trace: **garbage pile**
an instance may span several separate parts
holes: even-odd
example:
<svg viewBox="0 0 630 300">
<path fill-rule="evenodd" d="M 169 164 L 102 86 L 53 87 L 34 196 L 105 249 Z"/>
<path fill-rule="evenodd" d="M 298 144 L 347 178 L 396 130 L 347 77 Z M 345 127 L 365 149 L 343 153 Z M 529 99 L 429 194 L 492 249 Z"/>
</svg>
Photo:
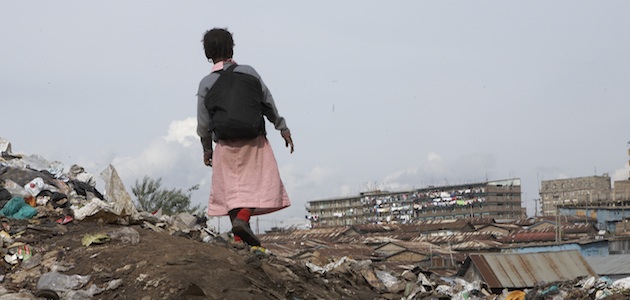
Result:
<svg viewBox="0 0 630 300">
<path fill-rule="evenodd" d="M 630 277 L 614 281 L 604 277 L 580 278 L 570 282 L 542 283 L 530 289 L 493 291 L 483 282 L 468 282 L 462 278 L 441 276 L 412 265 L 394 271 L 378 261 L 356 260 L 350 257 L 313 259 L 300 261 L 269 252 L 263 255 L 251 254 L 247 250 L 230 248 L 228 235 L 218 233 L 207 227 L 205 219 L 186 213 L 171 216 L 138 211 L 113 166 L 109 166 L 99 174 L 105 185 L 104 192 L 96 188 L 97 178 L 79 165 L 72 165 L 66 172 L 63 163 L 47 161 L 39 156 L 14 154 L 8 141 L 0 137 L 0 256 L 0 299 L 92 299 L 96 298 L 121 299 L 187 299 L 188 295 L 196 299 L 364 299 L 445 299 L 468 300 L 485 299 L 512 300 L 573 299 L 630 299 Z M 185 242 L 168 238 L 186 237 Z"/>
<path fill-rule="evenodd" d="M 100 174 L 106 185 L 106 193 L 109 199 L 106 200 L 102 193 L 95 188 L 96 181 L 93 175 L 80 166 L 72 165 L 68 172 L 64 172 L 64 165 L 60 162 L 56 161 L 52 163 L 37 155 L 26 156 L 13 154 L 11 150 L 11 144 L 4 139 L 0 138 L 0 149 L 1 153 L 0 162 L 0 215 L 15 219 L 29 219 L 38 215 L 55 213 L 61 216 L 59 223 L 67 223 L 74 219 L 79 220 L 94 216 L 100 212 L 99 217 L 112 219 L 120 223 L 136 221 L 139 214 L 125 189 L 113 166 L 109 166 Z"/>
<path fill-rule="evenodd" d="M 38 155 L 24 155 L 12 153 L 11 143 L 4 138 L 0 138 L 0 218 L 2 226 L 0 230 L 0 254 L 4 261 L 0 265 L 0 282 L 7 280 L 18 284 L 28 278 L 38 277 L 37 292 L 23 291 L 19 293 L 10 293 L 4 286 L 0 286 L 0 299 L 29 299 L 36 296 L 52 299 L 86 299 L 109 289 L 116 289 L 121 283 L 121 279 L 115 279 L 100 287 L 93 284 L 85 288 L 90 279 L 89 275 L 65 275 L 60 272 L 69 271 L 72 266 L 65 266 L 55 259 L 61 251 L 55 250 L 45 252 L 30 245 L 27 240 L 38 242 L 43 238 L 65 235 L 67 230 L 63 225 L 81 221 L 92 221 L 100 224 L 137 225 L 159 232 L 187 234 L 201 241 L 219 238 L 219 234 L 203 226 L 204 217 L 200 219 L 187 213 L 183 213 L 173 216 L 138 211 L 113 166 L 109 165 L 100 175 L 105 184 L 105 193 L 96 189 L 96 178 L 81 166 L 74 164 L 65 173 L 65 166 L 59 161 L 50 162 Z M 116 230 L 92 235 L 88 234 L 80 238 L 82 245 L 87 246 L 106 243 L 112 239 L 135 245 L 139 242 L 139 233 L 131 227 L 123 227 Z M 52 219 L 57 226 L 53 226 L 41 220 Z M 43 267 L 50 271 L 42 274 L 38 267 Z"/>
<path fill-rule="evenodd" d="M 58 217 L 57 223 L 64 225 L 74 220 L 98 221 L 106 223 L 127 225 L 134 224 L 141 224 L 157 231 L 167 231 L 172 234 L 177 231 L 201 230 L 199 226 L 205 219 L 185 213 L 174 216 L 162 215 L 160 211 L 153 213 L 138 211 L 129 194 L 126 190 L 114 167 L 110 165 L 99 174 L 105 185 L 105 193 L 96 189 L 96 179 L 94 175 L 88 172 L 81 166 L 75 164 L 70 167 L 68 171 L 64 172 L 65 166 L 59 161 L 50 162 L 38 155 L 28 155 L 12 154 L 11 145 L 5 138 L 0 138 L 0 215 L 13 219 L 27 219 L 54 216 Z M 206 230 L 204 236 L 217 234 Z"/>
<path fill-rule="evenodd" d="M 575 299 L 630 299 L 630 277 L 613 281 L 606 277 L 599 277 L 579 278 L 572 281 L 549 283 L 541 283 L 537 286 L 529 289 L 519 290 L 503 290 L 499 293 L 494 293 L 482 282 L 477 281 L 469 282 L 460 278 L 452 277 L 441 277 L 416 267 L 398 273 L 387 269 L 375 262 L 368 260 L 357 261 L 344 256 L 339 259 L 322 266 L 309 262 L 304 263 L 312 273 L 331 281 L 354 279 L 354 284 L 360 284 L 365 281 L 376 291 L 380 293 L 381 299 L 422 300 L 448 299 L 461 300 L 552 300 Z"/>
</svg>

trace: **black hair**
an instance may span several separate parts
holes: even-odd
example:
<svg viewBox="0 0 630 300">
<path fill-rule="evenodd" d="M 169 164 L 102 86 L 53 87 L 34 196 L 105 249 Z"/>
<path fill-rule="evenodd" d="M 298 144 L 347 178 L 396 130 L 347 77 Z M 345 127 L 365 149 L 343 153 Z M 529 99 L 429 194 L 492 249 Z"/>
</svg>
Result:
<svg viewBox="0 0 630 300">
<path fill-rule="evenodd" d="M 233 40 L 232 35 L 227 29 L 219 28 L 214 28 L 209 30 L 204 34 L 203 43 L 206 57 L 209 59 L 227 59 L 233 57 L 233 50 L 234 44 Z"/>
</svg>

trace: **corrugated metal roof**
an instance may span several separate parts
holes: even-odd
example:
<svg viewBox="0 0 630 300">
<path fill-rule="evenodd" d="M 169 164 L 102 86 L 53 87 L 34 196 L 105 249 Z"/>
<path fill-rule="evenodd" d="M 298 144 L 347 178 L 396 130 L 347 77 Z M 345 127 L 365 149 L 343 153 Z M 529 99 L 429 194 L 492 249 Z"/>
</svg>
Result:
<svg viewBox="0 0 630 300">
<path fill-rule="evenodd" d="M 426 232 L 444 230 L 454 230 L 459 231 L 466 230 L 470 231 L 474 230 L 474 227 L 468 219 L 448 219 L 444 220 L 432 220 L 420 221 L 409 224 L 360 224 L 352 225 L 352 228 L 361 233 L 380 233 L 396 231 L 406 232 L 410 233 L 415 232 Z"/>
<path fill-rule="evenodd" d="M 586 222 L 593 223 L 597 223 L 597 220 L 598 219 L 584 216 L 562 215 L 558 215 L 560 216 L 540 216 L 534 219 L 534 223 L 540 222 L 543 221 L 550 221 L 555 223 L 558 218 L 561 223 L 563 222 L 566 223 L 582 223 Z"/>
<path fill-rule="evenodd" d="M 549 241 L 555 241 L 556 235 L 556 229 L 554 226 L 548 227 L 515 231 L 514 233 L 503 237 L 497 238 L 498 241 L 506 243 L 523 243 Z M 597 229 L 591 224 L 577 224 L 573 225 L 564 225 L 560 226 L 561 235 L 563 240 L 571 237 L 570 235 L 574 235 L 573 238 L 577 235 L 594 235 L 597 233 Z"/>
<path fill-rule="evenodd" d="M 521 243 L 542 242 L 551 242 L 555 241 L 556 237 L 555 232 L 520 232 L 514 234 L 503 237 L 497 238 L 497 241 L 504 243 Z"/>
<path fill-rule="evenodd" d="M 494 253 L 470 254 L 469 258 L 478 272 L 490 288 L 526 288 L 535 286 L 538 282 L 552 282 L 572 280 L 584 276 L 592 276 L 597 275 L 576 249 L 570 251 L 548 252 L 521 254 L 504 254 Z"/>
<path fill-rule="evenodd" d="M 386 232 L 395 231 L 399 229 L 399 227 L 395 224 L 355 224 L 357 225 L 352 225 L 352 228 L 356 230 L 358 232 L 365 233 Z"/>
<path fill-rule="evenodd" d="M 585 257 L 585 259 L 598 275 L 602 276 L 605 275 L 623 275 L 630 274 L 630 254 L 621 254 L 619 255 L 597 256 L 593 256 Z"/>
<path fill-rule="evenodd" d="M 481 250 L 496 249 L 501 247 L 502 243 L 496 241 L 490 240 L 472 240 L 452 245 L 451 244 L 451 249 L 457 251 L 476 251 Z"/>
<path fill-rule="evenodd" d="M 353 236 L 341 236 L 334 240 L 339 243 L 355 243 L 374 244 L 379 242 L 377 241 L 383 241 L 385 242 L 395 240 L 400 240 L 407 241 L 412 239 L 418 237 L 419 233 L 397 232 L 389 232 L 385 233 L 374 233 L 364 234 Z"/>
<path fill-rule="evenodd" d="M 581 224 L 561 224 L 560 228 L 563 232 L 570 233 L 592 233 L 598 231 L 594 225 L 590 224 L 583 223 Z M 526 229 L 520 230 L 520 232 L 550 232 L 556 230 L 556 225 L 541 227 L 533 227 Z"/>
<path fill-rule="evenodd" d="M 332 246 L 329 248 L 324 248 L 316 250 L 322 255 L 329 258 L 338 259 L 345 256 L 357 260 L 362 260 L 369 259 L 374 260 L 378 258 L 373 249 L 370 247 L 362 245 L 352 245 L 348 244 L 342 245 L 337 244 Z"/>
<path fill-rule="evenodd" d="M 355 231 L 349 226 L 343 226 L 341 227 L 328 227 L 316 228 L 305 230 L 295 230 L 288 232 L 274 233 L 270 233 L 260 234 L 259 237 L 261 241 L 270 242 L 282 242 L 299 240 L 310 239 L 318 239 L 326 241 L 334 241 L 338 237 L 342 236 L 347 233 Z"/>
<path fill-rule="evenodd" d="M 477 218 L 468 219 L 472 225 L 476 226 L 479 225 L 486 225 L 495 223 L 495 222 L 494 218 L 483 218 L 475 217 Z"/>
<path fill-rule="evenodd" d="M 425 241 L 434 244 L 442 245 L 450 243 L 451 244 L 458 243 L 475 240 L 496 240 L 495 236 L 491 233 L 483 232 L 459 232 L 451 235 L 437 236 L 421 236 L 411 239 L 411 241 Z"/>
<path fill-rule="evenodd" d="M 456 230 L 474 230 L 474 226 L 470 222 L 468 219 L 448 219 L 444 220 L 433 220 L 419 221 L 412 224 L 400 224 L 400 230 L 407 231 L 426 231 L 449 230 L 447 229 Z"/>
<path fill-rule="evenodd" d="M 426 242 L 415 242 L 398 241 L 392 242 L 387 244 L 393 244 L 398 246 L 409 250 L 427 254 L 433 252 L 447 254 L 451 252 L 449 250 L 433 244 Z M 383 246 L 376 247 L 374 251 L 377 251 L 387 245 L 381 245 Z"/>
</svg>

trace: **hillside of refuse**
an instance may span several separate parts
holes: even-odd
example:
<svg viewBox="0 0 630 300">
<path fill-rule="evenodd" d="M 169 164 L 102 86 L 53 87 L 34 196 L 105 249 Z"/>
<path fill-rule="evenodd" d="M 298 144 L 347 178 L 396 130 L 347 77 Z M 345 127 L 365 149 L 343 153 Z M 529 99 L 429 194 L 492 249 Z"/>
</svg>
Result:
<svg viewBox="0 0 630 300">
<path fill-rule="evenodd" d="M 627 282 L 613 283 L 601 278 L 578 278 L 574 281 L 543 283 L 533 289 L 493 291 L 482 282 L 467 282 L 460 278 L 435 274 L 418 267 L 392 267 L 374 260 L 349 256 L 299 255 L 285 256 L 278 252 L 254 252 L 230 242 L 229 234 L 216 232 L 207 226 L 206 218 L 183 213 L 171 216 L 138 211 L 114 167 L 110 165 L 95 176 L 91 171 L 77 165 L 67 167 L 58 162 L 50 162 L 39 156 L 12 153 L 9 141 L 0 138 L 0 248 L 3 258 L 0 262 L 0 299 L 291 299 L 511 299 L 625 299 L 629 295 Z M 101 191 L 95 188 L 98 180 L 103 180 L 105 189 Z"/>
</svg>

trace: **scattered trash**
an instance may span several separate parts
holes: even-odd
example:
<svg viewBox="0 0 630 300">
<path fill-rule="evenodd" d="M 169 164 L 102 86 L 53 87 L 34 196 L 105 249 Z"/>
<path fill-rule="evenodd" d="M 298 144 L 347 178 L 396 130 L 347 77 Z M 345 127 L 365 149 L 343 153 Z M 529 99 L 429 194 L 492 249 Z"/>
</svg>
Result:
<svg viewBox="0 0 630 300">
<path fill-rule="evenodd" d="M 28 192 L 33 196 L 35 196 L 41 192 L 44 187 L 44 182 L 42 178 L 40 177 L 36 177 L 24 186 L 24 189 Z"/>
<path fill-rule="evenodd" d="M 81 241 L 82 245 L 86 246 L 86 247 L 92 244 L 102 244 L 107 242 L 111 240 L 110 236 L 109 235 L 104 233 L 99 233 L 101 234 L 97 234 L 91 235 L 92 234 L 87 234 L 83 237 Z"/>
<path fill-rule="evenodd" d="M 133 245 L 138 244 L 140 241 L 140 237 L 139 233 L 135 229 L 128 227 L 123 227 L 121 228 L 116 230 L 109 233 L 109 235 L 112 239 L 121 241 L 124 243 L 129 243 Z"/>
<path fill-rule="evenodd" d="M 626 277 L 615 281 L 610 285 L 611 288 L 619 290 L 629 290 L 630 288 L 630 277 Z"/>
<path fill-rule="evenodd" d="M 39 266 L 43 258 L 43 254 L 39 253 L 36 253 L 29 259 L 22 262 L 21 267 L 26 270 L 29 270 L 37 266 Z"/>
<path fill-rule="evenodd" d="M 47 289 L 43 289 L 36 292 L 35 295 L 36 297 L 41 298 L 54 300 L 58 300 L 60 299 L 59 295 L 55 291 Z"/>
<path fill-rule="evenodd" d="M 257 255 L 267 255 L 271 254 L 269 250 L 261 246 L 253 246 L 250 248 L 250 252 Z"/>
<path fill-rule="evenodd" d="M 4 216 L 15 219 L 29 219 L 37 214 L 37 210 L 33 207 L 25 202 L 22 197 L 14 197 L 6 203 L 0 210 L 0 216 Z"/>
<path fill-rule="evenodd" d="M 312 263 L 308 262 L 307 261 L 306 265 L 312 272 L 323 274 L 332 270 L 340 266 L 347 260 L 350 260 L 345 256 L 335 262 L 332 262 L 323 267 L 320 267 Z"/>
<path fill-rule="evenodd" d="M 0 214 L 5 217 L 0 228 L 0 246 L 5 261 L 0 278 L 0 299 L 32 299 L 36 297 L 51 299 L 83 299 L 100 298 L 99 294 L 124 287 L 126 292 L 131 286 L 140 286 L 144 290 L 153 289 L 163 291 L 172 290 L 182 295 L 221 299 L 213 289 L 200 290 L 201 283 L 188 283 L 176 291 L 166 278 L 144 272 L 155 267 L 149 256 L 143 261 L 128 262 L 109 268 L 103 260 L 109 250 L 117 246 L 135 251 L 135 247 L 120 244 L 139 245 L 142 230 L 188 237 L 210 245 L 202 245 L 214 250 L 217 245 L 247 256 L 247 267 L 270 274 L 283 274 L 275 283 L 286 288 L 286 294 L 266 288 L 259 277 L 248 277 L 249 286 L 235 292 L 249 294 L 265 292 L 279 299 L 336 299 L 344 297 L 329 297 L 324 293 L 333 291 L 347 295 L 349 299 L 364 299 L 350 291 L 352 287 L 361 286 L 383 296 L 377 299 L 403 299 L 407 300 L 438 299 L 472 300 L 483 299 L 512 300 L 539 299 L 604 299 L 611 296 L 630 296 L 630 277 L 614 281 L 606 277 L 588 277 L 573 281 L 544 283 L 524 290 L 490 291 L 483 283 L 435 273 L 422 268 L 420 264 L 385 264 L 378 260 L 360 259 L 354 256 L 342 256 L 338 258 L 328 254 L 308 256 L 302 252 L 281 256 L 283 250 L 269 246 L 273 251 L 273 256 L 267 245 L 249 248 L 249 255 L 242 242 L 238 248 L 230 246 L 231 237 L 203 226 L 199 218 L 189 213 L 182 213 L 170 216 L 157 212 L 139 212 L 113 166 L 109 166 L 99 174 L 106 184 L 103 195 L 95 188 L 95 177 L 79 165 L 72 165 L 68 173 L 64 173 L 64 166 L 59 162 L 50 163 L 38 156 L 11 155 L 11 144 L 0 137 L 1 160 L 0 168 Z M 106 246 L 74 249 L 77 239 L 63 246 L 42 247 L 41 241 L 78 229 L 84 221 L 98 221 L 100 232 L 102 224 L 118 224 L 123 226 L 112 226 L 105 232 L 84 234 L 80 241 L 83 246 L 110 243 Z M 196 266 L 198 252 L 175 251 L 171 262 L 160 265 L 184 268 Z M 316 282 L 322 287 L 320 295 L 304 298 L 300 289 L 287 284 L 306 280 Z M 313 248 L 324 253 L 336 250 L 322 242 L 305 239 L 300 243 L 312 242 Z M 247 276 L 249 272 L 239 269 L 237 259 L 222 256 L 241 275 Z M 73 270 L 90 271 L 92 275 L 63 275 Z M 13 293 L 4 289 L 5 283 L 12 283 Z M 86 255 L 82 263 L 74 259 L 76 255 Z M 37 290 L 31 294 L 26 288 L 33 287 L 35 282 Z M 85 261 L 95 264 L 86 266 Z"/>
<path fill-rule="evenodd" d="M 374 271 L 378 279 L 384 284 L 387 289 L 388 292 L 396 293 L 401 291 L 401 286 L 403 290 L 406 287 L 400 285 L 400 280 L 395 276 L 386 271 L 376 270 Z"/>
<path fill-rule="evenodd" d="M 53 271 L 41 275 L 37 283 L 37 290 L 50 290 L 58 292 L 62 292 L 74 289 L 78 289 L 84 286 L 90 279 L 90 275 L 83 276 L 79 275 L 66 275 Z"/>
<path fill-rule="evenodd" d="M 69 223 L 73 221 L 73 220 L 72 216 L 69 216 L 67 215 L 57 220 L 56 219 L 56 223 L 64 225 Z"/>
<path fill-rule="evenodd" d="M 506 300 L 524 300 L 525 298 L 526 293 L 522 291 L 518 290 L 514 290 L 516 291 L 512 291 L 507 295 Z"/>
<path fill-rule="evenodd" d="M 25 261 L 29 260 L 32 256 L 30 247 L 27 245 L 21 245 L 23 246 L 19 246 L 17 250 L 17 258 L 18 258 L 23 261 Z"/>
</svg>

